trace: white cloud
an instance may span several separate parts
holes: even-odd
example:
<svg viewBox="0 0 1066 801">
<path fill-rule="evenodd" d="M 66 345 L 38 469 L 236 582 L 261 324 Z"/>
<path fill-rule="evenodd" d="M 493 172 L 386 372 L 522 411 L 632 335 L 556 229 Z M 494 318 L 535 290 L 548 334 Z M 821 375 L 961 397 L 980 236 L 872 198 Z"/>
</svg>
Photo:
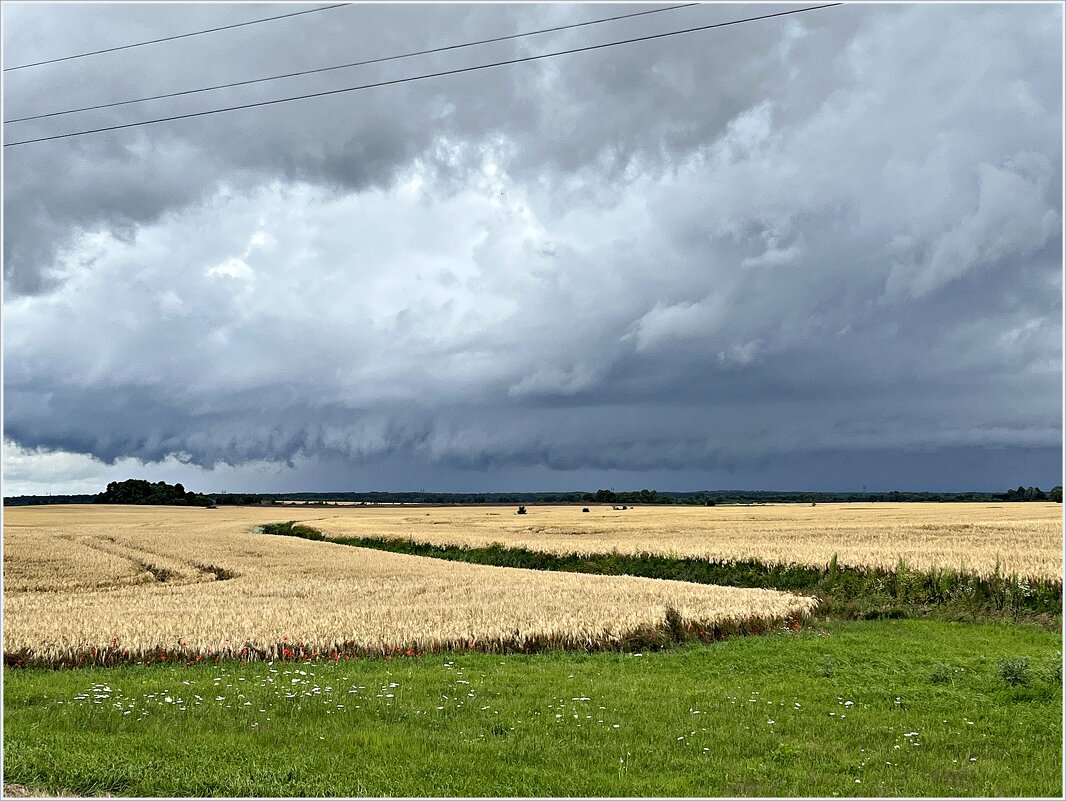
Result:
<svg viewBox="0 0 1066 801">
<path fill-rule="evenodd" d="M 720 327 L 728 313 L 727 299 L 723 293 L 694 302 L 683 302 L 668 305 L 659 302 L 637 321 L 632 332 L 625 337 L 634 339 L 638 352 L 681 340 L 702 338 L 712 334 Z"/>
<path fill-rule="evenodd" d="M 65 494 L 96 494 L 103 491 L 109 482 L 135 478 L 172 483 L 184 482 L 188 491 L 209 492 L 262 490 L 264 482 L 276 481 L 279 476 L 296 472 L 272 463 L 245 463 L 238 468 L 223 464 L 212 470 L 207 470 L 188 463 L 175 455 L 158 462 L 145 462 L 131 458 L 120 459 L 110 465 L 85 454 L 62 451 L 48 451 L 25 449 L 4 438 L 2 496 Z"/>
<path fill-rule="evenodd" d="M 219 264 L 208 269 L 205 274 L 209 277 L 225 277 L 246 280 L 251 280 L 254 276 L 254 272 L 250 266 L 242 259 L 237 257 L 230 257 Z"/>
<path fill-rule="evenodd" d="M 896 264 L 887 278 L 886 292 L 890 298 L 906 294 L 917 298 L 941 288 L 975 268 L 999 263 L 1006 259 L 1026 258 L 1039 250 L 1061 227 L 1061 220 L 1048 195 L 1048 184 L 1052 169 L 1046 158 L 1024 153 L 1017 160 L 1036 162 L 1037 175 L 1029 178 L 1011 168 L 982 164 L 977 167 L 978 192 L 976 208 L 930 245 L 928 258 L 909 264 Z"/>
<path fill-rule="evenodd" d="M 749 340 L 744 342 L 731 344 L 728 348 L 718 352 L 718 359 L 724 363 L 730 363 L 738 365 L 747 365 L 751 363 L 756 359 L 763 347 L 762 343 L 758 340 Z"/>
<path fill-rule="evenodd" d="M 800 248 L 794 244 L 784 248 L 770 247 L 757 256 L 745 258 L 741 263 L 746 267 L 777 267 L 794 262 L 801 254 Z"/>
</svg>

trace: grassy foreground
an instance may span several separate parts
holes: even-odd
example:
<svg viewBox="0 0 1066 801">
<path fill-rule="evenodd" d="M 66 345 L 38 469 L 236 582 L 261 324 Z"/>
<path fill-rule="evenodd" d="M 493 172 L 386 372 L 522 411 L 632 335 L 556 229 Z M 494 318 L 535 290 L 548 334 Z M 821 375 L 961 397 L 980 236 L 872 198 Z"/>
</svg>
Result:
<svg viewBox="0 0 1066 801">
<path fill-rule="evenodd" d="M 679 647 L 660 653 L 546 653 L 526 656 L 459 653 L 389 660 L 141 666 L 68 670 L 4 669 L 4 780 L 44 791 L 162 796 L 377 796 L 382 795 L 701 796 L 1058 796 L 1062 794 L 1061 635 L 1032 626 L 887 620 L 832 623 L 817 629 Z"/>
</svg>

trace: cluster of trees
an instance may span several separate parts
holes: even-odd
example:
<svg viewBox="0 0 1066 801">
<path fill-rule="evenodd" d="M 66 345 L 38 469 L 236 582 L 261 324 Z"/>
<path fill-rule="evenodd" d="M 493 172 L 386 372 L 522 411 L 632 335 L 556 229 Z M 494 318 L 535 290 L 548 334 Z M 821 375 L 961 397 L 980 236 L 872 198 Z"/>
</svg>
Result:
<svg viewBox="0 0 1066 801">
<path fill-rule="evenodd" d="M 1016 489 L 1009 490 L 1004 494 L 1000 496 L 996 496 L 996 499 L 1010 501 L 1051 501 L 1061 503 L 1063 502 L 1062 489 L 1062 485 L 1054 487 L 1046 493 L 1042 491 L 1039 487 L 1027 487 L 1020 486 Z"/>
<path fill-rule="evenodd" d="M 131 479 L 120 482 L 110 482 L 104 492 L 95 496 L 93 502 L 99 504 L 171 505 L 214 507 L 214 502 L 203 494 L 186 492 L 182 484 L 169 485 L 162 481 L 154 483 L 138 479 Z"/>
</svg>

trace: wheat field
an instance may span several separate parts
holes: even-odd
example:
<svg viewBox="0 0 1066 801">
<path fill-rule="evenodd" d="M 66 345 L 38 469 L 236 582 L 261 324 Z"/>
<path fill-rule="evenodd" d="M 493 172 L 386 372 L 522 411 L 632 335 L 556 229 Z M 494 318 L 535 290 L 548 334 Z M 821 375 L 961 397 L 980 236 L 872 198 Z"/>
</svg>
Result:
<svg viewBox="0 0 1066 801">
<path fill-rule="evenodd" d="M 433 650 L 444 647 L 518 647 L 539 642 L 578 647 L 593 646 L 662 625 L 668 607 L 676 610 L 684 624 L 738 626 L 754 620 L 774 621 L 813 610 L 813 599 L 776 591 L 719 587 L 640 578 L 554 573 L 463 564 L 256 533 L 255 525 L 279 521 L 279 509 L 73 506 L 11 507 L 4 513 L 4 652 L 30 662 L 67 663 L 93 653 L 122 654 L 132 659 L 163 652 L 184 657 L 250 653 L 275 658 L 300 644 L 301 652 L 387 652 L 399 649 Z"/>
<path fill-rule="evenodd" d="M 290 515 L 332 537 L 354 536 L 400 538 L 441 545 L 482 546 L 496 543 L 544 552 L 585 554 L 611 552 L 720 560 L 756 559 L 769 563 L 825 566 L 834 554 L 842 566 L 896 568 L 901 557 L 911 569 L 946 568 L 991 575 L 999 564 L 1001 572 L 1063 580 L 1063 507 L 1060 503 L 894 503 L 691 507 L 683 506 L 634 507 L 623 511 L 593 504 L 587 514 L 575 506 L 529 506 L 527 515 L 515 515 L 516 507 L 354 508 L 286 510 Z"/>
</svg>

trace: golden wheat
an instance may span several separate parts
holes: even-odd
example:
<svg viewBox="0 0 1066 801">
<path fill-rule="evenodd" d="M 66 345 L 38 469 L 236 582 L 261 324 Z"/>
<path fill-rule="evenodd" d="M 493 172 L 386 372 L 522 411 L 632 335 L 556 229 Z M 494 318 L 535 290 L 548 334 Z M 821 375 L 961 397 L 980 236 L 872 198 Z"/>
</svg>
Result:
<svg viewBox="0 0 1066 801">
<path fill-rule="evenodd" d="M 105 588 L 153 581 L 153 574 L 133 560 L 113 554 L 72 537 L 56 534 L 42 535 L 21 531 L 5 532 L 4 587 L 5 593 Z"/>
<path fill-rule="evenodd" d="M 624 511 L 593 505 L 588 514 L 573 506 L 528 506 L 528 515 L 516 516 L 514 507 L 388 508 L 371 507 L 337 510 L 302 510 L 293 516 L 331 537 L 358 536 L 399 538 L 441 545 L 483 546 L 495 543 L 558 554 L 643 553 L 714 560 L 756 559 L 770 563 L 825 566 L 834 554 L 842 566 L 894 568 L 902 558 L 911 569 L 947 568 L 991 575 L 998 565 L 1003 573 L 1063 579 L 1062 505 L 1051 503 L 879 503 L 875 504 L 845 504 L 690 507 L 635 507 Z"/>
<path fill-rule="evenodd" d="M 779 592 L 719 587 L 637 578 L 553 573 L 462 564 L 255 533 L 254 525 L 278 521 L 278 509 L 187 509 L 171 507 L 53 506 L 5 510 L 4 652 L 35 660 L 67 662 L 93 649 L 127 651 L 134 657 L 163 650 L 184 655 L 240 652 L 245 647 L 275 656 L 290 642 L 323 652 L 339 648 L 388 651 L 399 647 L 426 650 L 447 646 L 522 644 L 545 641 L 574 645 L 591 645 L 662 625 L 667 608 L 675 608 L 684 624 L 740 624 L 753 618 L 775 620 L 812 611 L 814 600 Z M 49 553 L 59 556 L 59 569 L 41 557 Z"/>
</svg>

